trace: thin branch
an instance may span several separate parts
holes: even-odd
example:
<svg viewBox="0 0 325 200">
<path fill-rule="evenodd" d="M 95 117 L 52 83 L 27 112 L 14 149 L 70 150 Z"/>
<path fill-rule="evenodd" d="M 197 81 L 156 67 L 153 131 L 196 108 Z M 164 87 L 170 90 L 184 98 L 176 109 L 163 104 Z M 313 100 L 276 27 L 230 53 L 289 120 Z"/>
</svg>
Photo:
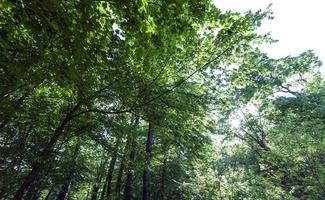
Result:
<svg viewBox="0 0 325 200">
<path fill-rule="evenodd" d="M 201 71 L 210 64 L 216 61 L 217 60 L 224 54 L 228 51 L 229 51 L 229 48 L 226 49 L 214 58 L 207 62 L 203 65 L 191 73 L 191 74 L 184 78 L 176 82 L 171 88 L 164 91 L 156 96 L 141 104 L 136 107 L 139 108 L 140 108 L 147 105 L 160 98 L 172 92 L 177 88 L 183 84 L 197 73 Z M 132 108 L 131 108 L 132 110 L 134 109 Z"/>
<path fill-rule="evenodd" d="M 121 110 L 114 111 L 112 110 L 108 110 L 92 109 L 89 109 L 85 110 L 71 116 L 71 120 L 73 118 L 75 118 L 79 116 L 84 114 L 94 112 L 92 113 L 108 114 L 118 114 L 127 113 L 132 111 L 131 109 Z"/>
<path fill-rule="evenodd" d="M 299 92 L 293 91 L 289 89 L 290 88 L 282 85 L 279 85 L 281 86 L 279 87 L 283 89 L 279 91 L 287 93 L 289 93 L 295 96 L 299 94 Z"/>
</svg>

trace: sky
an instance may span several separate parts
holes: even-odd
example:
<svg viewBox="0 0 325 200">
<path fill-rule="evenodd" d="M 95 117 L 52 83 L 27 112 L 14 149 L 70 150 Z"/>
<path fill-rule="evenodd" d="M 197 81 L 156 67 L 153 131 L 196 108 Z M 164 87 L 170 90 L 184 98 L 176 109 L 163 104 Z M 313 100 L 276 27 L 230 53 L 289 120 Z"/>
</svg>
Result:
<svg viewBox="0 0 325 200">
<path fill-rule="evenodd" d="M 249 10 L 256 11 L 260 9 L 265 10 L 272 3 L 271 9 L 273 12 L 274 20 L 265 20 L 258 32 L 263 34 L 270 32 L 273 38 L 279 40 L 277 43 L 262 46 L 261 50 L 267 53 L 270 57 L 277 58 L 284 57 L 289 55 L 294 56 L 298 55 L 303 52 L 312 49 L 323 63 L 321 70 L 322 73 L 325 77 L 325 0 L 213 0 L 215 5 L 224 11 L 229 10 L 235 11 L 243 13 Z M 238 115 L 239 118 L 234 118 L 231 123 L 233 128 L 239 128 L 240 120 L 241 115 Z M 214 136 L 214 140 L 220 142 L 220 138 Z"/>
<path fill-rule="evenodd" d="M 325 72 L 325 0 L 214 0 L 215 5 L 222 10 L 230 10 L 239 12 L 243 12 L 250 10 L 266 9 L 269 4 L 272 4 L 271 9 L 273 11 L 274 19 L 264 21 L 261 28 L 259 30 L 260 33 L 265 33 L 270 32 L 273 38 L 279 40 L 277 43 L 263 46 L 260 48 L 270 56 L 276 58 L 284 57 L 289 55 L 293 56 L 298 55 L 303 52 L 310 49 L 315 51 L 316 54 L 324 64 L 321 69 L 323 75 Z"/>
</svg>

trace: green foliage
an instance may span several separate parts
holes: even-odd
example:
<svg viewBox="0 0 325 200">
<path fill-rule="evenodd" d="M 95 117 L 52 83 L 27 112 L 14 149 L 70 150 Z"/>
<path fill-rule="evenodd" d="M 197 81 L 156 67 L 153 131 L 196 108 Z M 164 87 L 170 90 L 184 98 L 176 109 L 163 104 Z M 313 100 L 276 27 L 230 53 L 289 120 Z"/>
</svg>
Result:
<svg viewBox="0 0 325 200">
<path fill-rule="evenodd" d="M 305 86 L 303 92 L 293 92 L 290 88 L 296 77 L 303 83 L 302 76 L 312 71 L 321 64 L 311 50 L 298 56 L 272 60 L 256 46 L 265 42 L 274 42 L 269 35 L 260 35 L 255 32 L 263 20 L 272 18 L 272 12 L 268 10 L 243 14 L 221 11 L 208 1 L 181 0 L 155 1 L 138 0 L 126 1 L 79 1 L 41 1 L 0 1 L 0 199 L 129 199 L 140 199 L 148 184 L 150 199 L 321 199 L 324 194 L 324 126 L 325 92 L 323 79 L 319 76 Z M 226 122 L 230 115 L 254 101 L 260 102 L 259 116 L 247 115 L 238 130 L 232 129 Z M 290 93 L 293 97 L 283 96 L 269 98 L 279 90 Z M 222 135 L 225 143 L 217 145 L 215 133 Z M 236 137 L 235 144 L 226 142 Z M 145 173 L 150 174 L 148 179 L 143 178 Z"/>
</svg>

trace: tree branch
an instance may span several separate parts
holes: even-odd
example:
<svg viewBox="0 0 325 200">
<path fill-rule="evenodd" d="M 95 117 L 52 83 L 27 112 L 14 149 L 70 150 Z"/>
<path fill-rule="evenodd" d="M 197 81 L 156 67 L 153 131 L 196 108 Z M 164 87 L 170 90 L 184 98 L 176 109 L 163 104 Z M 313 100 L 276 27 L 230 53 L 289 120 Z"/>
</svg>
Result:
<svg viewBox="0 0 325 200">
<path fill-rule="evenodd" d="M 177 81 L 174 84 L 171 88 L 166 90 L 152 98 L 145 102 L 136 106 L 138 108 L 140 108 L 147 105 L 160 98 L 172 92 L 177 88 L 183 84 L 197 73 L 201 71 L 210 64 L 216 61 L 217 60 L 224 54 L 231 49 L 229 48 L 227 48 L 214 58 L 207 62 L 205 64 L 198 68 L 186 77 L 181 79 L 182 80 Z M 131 108 L 132 110 L 135 108 Z"/>
<path fill-rule="evenodd" d="M 131 109 L 121 110 L 113 111 L 115 110 L 108 110 L 92 109 L 88 109 L 83 111 L 82 111 L 76 114 L 71 116 L 71 120 L 73 118 L 75 118 L 79 116 L 84 114 L 94 112 L 92 113 L 108 114 L 120 114 L 129 112 L 133 111 Z"/>
</svg>

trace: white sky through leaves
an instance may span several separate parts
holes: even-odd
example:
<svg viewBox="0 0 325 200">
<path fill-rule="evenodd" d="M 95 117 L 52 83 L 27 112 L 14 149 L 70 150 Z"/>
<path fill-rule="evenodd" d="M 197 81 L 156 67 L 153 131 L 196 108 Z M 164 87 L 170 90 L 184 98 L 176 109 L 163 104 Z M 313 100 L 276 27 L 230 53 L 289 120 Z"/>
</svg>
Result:
<svg viewBox="0 0 325 200">
<path fill-rule="evenodd" d="M 228 10 L 237 11 L 242 13 L 250 9 L 254 11 L 261 9 L 266 9 L 268 5 L 272 4 L 271 9 L 274 14 L 274 20 L 265 20 L 262 26 L 259 30 L 262 33 L 271 32 L 272 38 L 279 40 L 277 43 L 270 45 L 263 46 L 261 49 L 267 53 L 270 57 L 278 58 L 290 55 L 294 56 L 310 49 L 315 51 L 317 56 L 319 56 L 320 60 L 325 64 L 325 0 L 249 0 L 214 0 L 215 5 L 223 10 Z M 324 75 L 325 73 L 325 66 L 323 65 L 321 70 Z"/>
<path fill-rule="evenodd" d="M 323 65 L 320 70 L 325 77 L 325 0 L 247 0 L 214 0 L 214 4 L 219 8 L 225 11 L 229 10 L 243 13 L 249 10 L 256 11 L 260 9 L 264 10 L 271 4 L 271 9 L 273 12 L 274 20 L 264 20 L 258 31 L 263 34 L 270 32 L 273 39 L 280 40 L 276 43 L 261 46 L 261 50 L 267 53 L 271 58 L 279 58 L 287 56 L 295 56 L 307 50 L 313 50 L 323 63 Z M 231 123 L 232 128 L 238 128 L 240 123 L 241 114 L 237 113 L 237 117 L 233 116 Z M 221 142 L 221 138 L 215 136 L 213 139 L 218 142 Z M 248 110 L 252 110 L 250 106 Z"/>
</svg>

